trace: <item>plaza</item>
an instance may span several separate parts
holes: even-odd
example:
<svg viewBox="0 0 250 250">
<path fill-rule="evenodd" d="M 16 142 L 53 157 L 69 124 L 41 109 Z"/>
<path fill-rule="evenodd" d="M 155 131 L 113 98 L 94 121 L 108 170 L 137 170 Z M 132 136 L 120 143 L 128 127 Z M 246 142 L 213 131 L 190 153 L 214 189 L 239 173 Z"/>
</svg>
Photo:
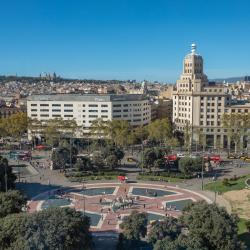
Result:
<svg viewBox="0 0 250 250">
<path fill-rule="evenodd" d="M 91 232 L 120 232 L 119 225 L 124 217 L 129 215 L 134 210 L 147 213 L 149 224 L 156 220 L 162 220 L 167 216 L 177 217 L 181 215 L 183 209 L 188 203 L 203 200 L 209 203 L 212 203 L 209 199 L 199 193 L 175 186 L 159 184 L 145 183 L 120 183 L 116 182 L 112 183 L 106 183 L 87 183 L 71 187 L 56 189 L 44 192 L 33 198 L 29 203 L 29 212 L 33 212 L 49 208 L 50 207 L 73 207 L 77 210 L 90 217 L 91 223 Z"/>
</svg>

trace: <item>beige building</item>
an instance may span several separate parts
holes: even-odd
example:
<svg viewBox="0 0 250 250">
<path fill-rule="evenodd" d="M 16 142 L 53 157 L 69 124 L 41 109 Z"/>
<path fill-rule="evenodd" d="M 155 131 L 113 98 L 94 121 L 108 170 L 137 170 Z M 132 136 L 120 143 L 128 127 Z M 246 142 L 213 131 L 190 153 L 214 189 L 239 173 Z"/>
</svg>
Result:
<svg viewBox="0 0 250 250">
<path fill-rule="evenodd" d="M 192 43 L 191 49 L 191 53 L 184 58 L 183 65 L 183 71 L 177 83 L 176 89 L 173 92 L 173 121 L 177 130 L 184 131 L 188 123 L 190 130 L 192 142 L 198 141 L 199 134 L 205 134 L 206 138 L 206 144 L 210 146 L 220 145 L 225 145 L 221 119 L 226 107 L 230 105 L 231 101 L 231 97 L 227 92 L 225 87 L 209 83 L 207 77 L 204 73 L 203 68 L 203 58 L 196 53 L 196 45 Z"/>
</svg>

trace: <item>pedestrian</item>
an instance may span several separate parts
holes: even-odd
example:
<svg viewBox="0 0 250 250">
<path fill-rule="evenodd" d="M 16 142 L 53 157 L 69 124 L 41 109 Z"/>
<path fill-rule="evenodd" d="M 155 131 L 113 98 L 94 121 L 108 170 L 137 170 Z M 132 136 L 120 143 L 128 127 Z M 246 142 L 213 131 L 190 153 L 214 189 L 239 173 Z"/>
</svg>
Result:
<svg viewBox="0 0 250 250">
<path fill-rule="evenodd" d="M 126 194 L 127 189 L 126 191 L 126 187 L 124 191 Z"/>
<path fill-rule="evenodd" d="M 102 198 L 100 198 L 99 203 L 102 203 Z"/>
<path fill-rule="evenodd" d="M 146 204 L 143 204 L 144 210 L 146 208 Z"/>
</svg>

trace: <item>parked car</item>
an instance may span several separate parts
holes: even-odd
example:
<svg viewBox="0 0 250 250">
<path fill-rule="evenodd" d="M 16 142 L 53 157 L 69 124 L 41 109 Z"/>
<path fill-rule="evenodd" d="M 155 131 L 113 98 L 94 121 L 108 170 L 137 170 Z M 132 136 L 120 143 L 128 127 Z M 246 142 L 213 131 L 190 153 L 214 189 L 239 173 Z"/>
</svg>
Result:
<svg viewBox="0 0 250 250">
<path fill-rule="evenodd" d="M 230 159 L 238 159 L 238 156 L 234 154 L 229 154 L 227 158 Z"/>
</svg>

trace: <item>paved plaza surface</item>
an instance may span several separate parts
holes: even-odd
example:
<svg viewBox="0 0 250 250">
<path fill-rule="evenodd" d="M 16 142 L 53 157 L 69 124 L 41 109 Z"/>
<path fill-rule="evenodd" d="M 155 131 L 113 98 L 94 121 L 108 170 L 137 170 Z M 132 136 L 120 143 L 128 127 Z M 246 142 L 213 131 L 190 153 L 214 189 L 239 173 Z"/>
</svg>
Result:
<svg viewBox="0 0 250 250">
<path fill-rule="evenodd" d="M 29 212 L 39 211 L 51 207 L 74 207 L 91 218 L 91 230 L 94 232 L 119 232 L 119 225 L 124 217 L 128 215 L 134 210 L 147 213 L 149 222 L 163 219 L 167 216 L 172 216 L 176 217 L 180 216 L 183 208 L 186 204 L 200 200 L 206 200 L 207 202 L 211 202 L 209 199 L 199 193 L 181 188 L 179 187 L 159 184 L 139 183 L 89 183 L 72 187 L 62 188 L 51 190 L 40 194 L 32 199 L 29 204 Z"/>
</svg>

